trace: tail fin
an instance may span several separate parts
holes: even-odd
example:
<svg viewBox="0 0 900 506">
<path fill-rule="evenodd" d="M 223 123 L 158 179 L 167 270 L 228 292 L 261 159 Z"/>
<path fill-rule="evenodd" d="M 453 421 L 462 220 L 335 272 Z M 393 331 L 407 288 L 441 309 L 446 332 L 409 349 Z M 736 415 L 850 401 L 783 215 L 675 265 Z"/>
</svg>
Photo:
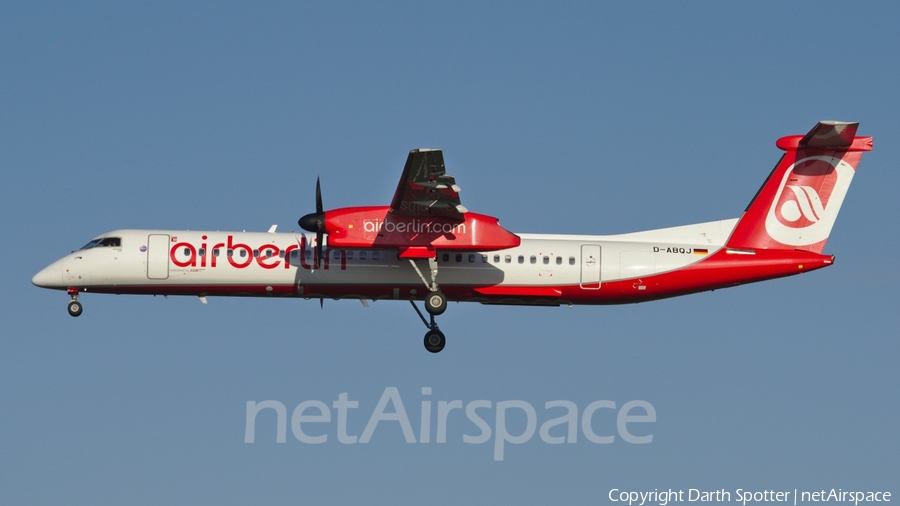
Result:
<svg viewBox="0 0 900 506">
<path fill-rule="evenodd" d="M 821 254 L 863 152 L 872 150 L 872 137 L 855 137 L 859 123 L 820 121 L 808 134 L 782 137 L 775 144 L 786 152 L 743 214 L 726 245 L 731 249 L 798 249 Z"/>
</svg>

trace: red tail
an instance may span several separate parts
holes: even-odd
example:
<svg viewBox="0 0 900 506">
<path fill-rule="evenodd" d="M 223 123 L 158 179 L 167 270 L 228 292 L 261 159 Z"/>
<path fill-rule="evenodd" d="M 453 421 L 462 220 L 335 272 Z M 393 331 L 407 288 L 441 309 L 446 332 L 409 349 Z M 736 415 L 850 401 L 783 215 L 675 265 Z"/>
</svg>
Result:
<svg viewBox="0 0 900 506">
<path fill-rule="evenodd" d="M 735 249 L 798 249 L 821 254 L 863 152 L 872 150 L 872 137 L 855 137 L 859 123 L 820 121 L 807 135 L 782 137 L 775 143 L 785 153 L 744 213 L 725 246 Z"/>
</svg>

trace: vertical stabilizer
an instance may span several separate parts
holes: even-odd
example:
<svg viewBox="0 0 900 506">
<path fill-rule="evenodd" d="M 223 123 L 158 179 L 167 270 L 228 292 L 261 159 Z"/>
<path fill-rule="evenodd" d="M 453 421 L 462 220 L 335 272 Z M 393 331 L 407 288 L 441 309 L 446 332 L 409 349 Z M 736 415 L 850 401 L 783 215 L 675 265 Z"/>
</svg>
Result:
<svg viewBox="0 0 900 506">
<path fill-rule="evenodd" d="M 820 121 L 808 134 L 783 137 L 775 143 L 785 153 L 742 216 L 727 243 L 727 247 L 738 249 L 797 249 L 821 254 L 863 153 L 872 149 L 872 137 L 856 137 L 858 123 L 830 121 Z"/>
</svg>

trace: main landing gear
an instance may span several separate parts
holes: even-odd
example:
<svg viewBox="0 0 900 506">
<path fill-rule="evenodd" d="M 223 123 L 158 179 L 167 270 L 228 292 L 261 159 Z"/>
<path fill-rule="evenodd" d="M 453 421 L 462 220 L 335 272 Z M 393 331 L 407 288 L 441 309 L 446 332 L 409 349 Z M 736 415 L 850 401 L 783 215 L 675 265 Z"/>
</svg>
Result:
<svg viewBox="0 0 900 506">
<path fill-rule="evenodd" d="M 437 316 L 443 314 L 447 307 L 447 300 L 443 293 L 439 291 L 434 291 L 429 293 L 425 300 L 425 306 L 427 311 L 432 315 Z"/>
<path fill-rule="evenodd" d="M 83 306 L 78 300 L 78 291 L 70 289 L 68 292 L 71 298 L 71 299 L 67 306 L 68 313 L 73 317 L 77 317 L 81 315 L 83 311 Z"/>
<path fill-rule="evenodd" d="M 446 339 L 444 335 L 439 329 L 434 317 L 444 313 L 447 307 L 447 299 L 445 295 L 439 291 L 436 279 L 438 271 L 437 262 L 435 258 L 428 259 L 430 269 L 431 283 L 428 282 L 417 265 L 414 259 L 409 259 L 411 264 L 430 292 L 425 298 L 425 308 L 429 315 L 428 321 L 413 301 L 409 300 L 411 304 L 428 330 L 424 337 L 424 345 L 427 350 L 432 353 L 437 353 L 443 350 L 446 343 Z"/>
<path fill-rule="evenodd" d="M 443 350 L 446 343 L 446 339 L 444 335 L 439 329 L 435 321 L 435 315 L 441 313 L 446 309 L 446 297 L 440 292 L 432 292 L 426 299 L 426 309 L 429 313 L 429 320 L 426 320 L 423 314 L 412 300 L 410 302 L 416 312 L 419 316 L 425 326 L 429 329 L 424 338 L 424 345 L 427 350 L 432 353 L 437 353 Z M 440 310 L 440 313 L 433 312 L 432 307 L 432 302 L 438 302 L 437 299 L 441 299 L 437 305 Z"/>
</svg>

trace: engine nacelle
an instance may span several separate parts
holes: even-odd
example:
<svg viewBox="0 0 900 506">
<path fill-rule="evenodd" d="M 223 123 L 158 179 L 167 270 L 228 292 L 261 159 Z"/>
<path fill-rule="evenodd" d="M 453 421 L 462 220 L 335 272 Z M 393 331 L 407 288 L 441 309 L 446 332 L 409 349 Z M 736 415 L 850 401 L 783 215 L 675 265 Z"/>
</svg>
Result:
<svg viewBox="0 0 900 506">
<path fill-rule="evenodd" d="M 325 211 L 325 231 L 328 235 L 329 247 L 346 248 L 426 248 L 430 250 L 463 250 L 488 251 L 518 247 L 521 241 L 519 237 L 500 226 L 497 218 L 469 212 L 462 215 L 463 219 L 437 216 L 415 217 L 398 215 L 390 212 L 389 207 L 354 207 Z"/>
</svg>

